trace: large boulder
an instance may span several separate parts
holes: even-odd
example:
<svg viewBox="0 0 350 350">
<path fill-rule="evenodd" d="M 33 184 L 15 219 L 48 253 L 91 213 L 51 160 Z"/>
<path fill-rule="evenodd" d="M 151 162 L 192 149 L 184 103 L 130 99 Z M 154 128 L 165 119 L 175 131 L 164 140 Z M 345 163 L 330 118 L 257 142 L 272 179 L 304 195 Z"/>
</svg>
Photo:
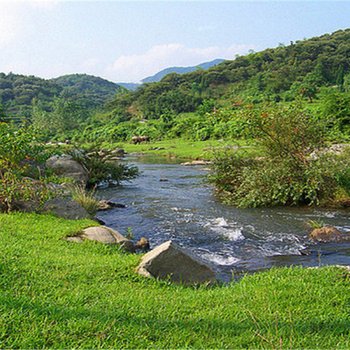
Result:
<svg viewBox="0 0 350 350">
<path fill-rule="evenodd" d="M 83 230 L 82 232 L 75 236 L 66 238 L 68 241 L 79 242 L 85 240 L 89 240 L 98 242 L 106 244 L 114 244 L 118 245 L 127 251 L 132 252 L 134 251 L 134 247 L 133 243 L 117 231 L 105 226 L 97 226 L 95 227 L 90 227 Z"/>
<path fill-rule="evenodd" d="M 33 212 L 35 212 L 39 210 L 40 204 L 38 200 L 14 200 L 11 206 L 11 210 L 28 213 Z"/>
<path fill-rule="evenodd" d="M 334 227 L 330 226 L 325 226 L 323 227 L 314 229 L 310 234 L 309 236 L 313 241 L 320 242 L 333 242 L 350 241 L 350 234 L 348 233 L 343 233 Z"/>
<path fill-rule="evenodd" d="M 49 213 L 53 214 L 53 215 L 67 219 L 81 219 L 90 218 L 89 213 L 77 202 L 69 198 L 55 198 L 46 202 L 42 208 L 42 212 Z"/>
<path fill-rule="evenodd" d="M 169 279 L 174 282 L 185 284 L 213 283 L 217 280 L 215 274 L 211 268 L 204 262 L 190 252 L 180 247 L 172 241 L 167 241 L 144 255 L 140 264 L 137 269 L 137 272 L 142 275 L 148 277 L 153 277 L 163 279 Z"/>
<path fill-rule="evenodd" d="M 70 155 L 64 155 L 60 156 L 56 155 L 49 158 L 46 162 L 46 166 L 54 171 L 54 173 L 60 176 L 69 178 L 73 179 L 77 183 L 86 185 L 88 178 L 88 172 L 81 164 L 74 160 Z"/>
</svg>

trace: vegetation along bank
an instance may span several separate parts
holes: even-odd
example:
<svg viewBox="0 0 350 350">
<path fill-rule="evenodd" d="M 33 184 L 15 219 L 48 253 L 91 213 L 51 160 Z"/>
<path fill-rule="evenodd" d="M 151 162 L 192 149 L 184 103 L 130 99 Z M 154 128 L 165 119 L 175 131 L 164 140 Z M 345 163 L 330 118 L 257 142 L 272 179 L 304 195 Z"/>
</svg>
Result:
<svg viewBox="0 0 350 350">
<path fill-rule="evenodd" d="M 122 144 L 130 152 L 154 152 L 172 157 L 210 159 L 212 164 L 209 180 L 214 184 L 218 198 L 227 204 L 242 207 L 289 206 L 327 206 L 347 208 L 350 204 L 350 168 L 348 150 L 350 111 L 350 30 L 348 29 L 225 61 L 211 68 L 182 75 L 169 74 L 159 82 L 142 84 L 134 93 L 102 79 L 85 75 L 71 75 L 49 80 L 13 74 L 0 74 L 0 211 L 1 254 L 0 259 L 0 348 L 73 347 L 177 347 L 264 348 L 268 347 L 311 348 L 349 348 L 349 272 L 346 268 L 332 267 L 313 269 L 291 268 L 273 269 L 226 284 L 185 286 L 172 284 L 169 280 L 147 279 L 134 273 L 141 256 L 118 249 L 118 245 L 106 245 L 84 240 L 78 244 L 64 240 L 68 236 L 80 235 L 82 229 L 97 225 L 94 215 L 101 206 L 90 191 L 97 184 L 114 185 L 134 179 L 139 171 L 120 159 L 123 155 Z"/>
</svg>

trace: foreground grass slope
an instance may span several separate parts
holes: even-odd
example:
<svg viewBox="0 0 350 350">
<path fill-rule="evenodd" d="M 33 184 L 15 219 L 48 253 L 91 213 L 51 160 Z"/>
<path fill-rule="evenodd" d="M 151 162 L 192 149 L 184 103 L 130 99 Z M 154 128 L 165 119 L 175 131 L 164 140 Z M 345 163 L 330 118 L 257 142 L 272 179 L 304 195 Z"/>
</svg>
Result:
<svg viewBox="0 0 350 350">
<path fill-rule="evenodd" d="M 68 243 L 61 238 L 95 223 L 91 221 L 72 221 L 31 214 L 0 215 L 0 348 L 226 348 L 350 348 L 350 277 L 344 270 L 336 268 L 308 269 L 295 268 L 273 269 L 269 271 L 245 277 L 238 282 L 225 286 L 193 288 L 172 285 L 168 283 L 143 278 L 133 273 L 141 256 L 124 254 L 114 248 L 88 242 L 81 244 Z"/>
</svg>

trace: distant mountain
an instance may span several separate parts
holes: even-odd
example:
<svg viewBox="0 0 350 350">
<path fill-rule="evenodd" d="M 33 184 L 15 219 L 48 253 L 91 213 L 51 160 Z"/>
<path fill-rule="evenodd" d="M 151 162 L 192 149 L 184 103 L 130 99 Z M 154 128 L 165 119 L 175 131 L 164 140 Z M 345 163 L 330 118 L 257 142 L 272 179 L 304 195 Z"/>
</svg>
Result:
<svg viewBox="0 0 350 350">
<path fill-rule="evenodd" d="M 84 74 L 75 74 L 62 76 L 54 79 L 44 79 L 37 77 L 8 73 L 10 74 L 0 73 L 0 103 L 3 107 L 5 114 L 11 117 L 15 116 L 30 117 L 33 99 L 37 99 L 44 108 L 49 108 L 51 102 L 57 97 L 71 98 L 85 107 L 89 109 L 95 109 L 103 106 L 109 100 L 114 98 L 116 94 L 125 90 L 121 86 L 101 78 Z"/>
<path fill-rule="evenodd" d="M 138 83 L 122 83 L 118 82 L 117 84 L 120 86 L 121 86 L 128 90 L 134 91 L 142 85 Z"/>
<path fill-rule="evenodd" d="M 171 113 L 175 116 L 183 113 L 194 112 L 206 101 L 211 100 L 216 102 L 218 108 L 222 106 L 233 109 L 245 102 L 256 103 L 271 101 L 284 101 L 288 102 L 298 98 L 307 98 L 311 101 L 322 87 L 339 87 L 339 90 L 348 88 L 350 73 L 350 28 L 308 39 L 292 42 L 287 46 L 281 45 L 275 48 L 269 48 L 259 52 L 237 57 L 233 60 L 224 62 L 206 70 L 196 70 L 183 75 L 169 74 L 160 81 L 144 85 L 134 93 L 117 97 L 114 104 L 115 114 L 123 114 L 131 118 L 135 116 L 145 119 L 156 119 Z M 156 74 L 152 79 L 159 79 L 160 73 L 167 74 L 171 69 Z"/>
<path fill-rule="evenodd" d="M 159 72 L 152 76 L 147 77 L 142 80 L 142 83 L 144 83 L 159 82 L 162 78 L 171 73 L 184 74 L 192 72 L 198 70 L 202 69 L 205 70 L 217 65 L 223 62 L 225 60 L 221 59 L 215 59 L 215 60 L 208 62 L 202 63 L 196 66 L 186 67 L 173 67 L 167 68 Z"/>
<path fill-rule="evenodd" d="M 9 116 L 20 116 L 29 117 L 33 99 L 35 98 L 39 99 L 43 105 L 48 105 L 54 98 L 56 96 L 60 95 L 62 88 L 52 81 L 33 76 L 27 76 L 10 73 L 6 75 L 5 73 L 0 73 L 0 103 L 3 107 L 5 114 Z"/>
</svg>

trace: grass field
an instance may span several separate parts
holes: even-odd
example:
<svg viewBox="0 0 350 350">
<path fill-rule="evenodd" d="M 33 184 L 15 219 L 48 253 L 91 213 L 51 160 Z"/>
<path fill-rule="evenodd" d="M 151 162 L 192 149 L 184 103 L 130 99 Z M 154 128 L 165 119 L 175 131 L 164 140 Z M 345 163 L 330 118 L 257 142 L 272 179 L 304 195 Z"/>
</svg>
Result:
<svg viewBox="0 0 350 350">
<path fill-rule="evenodd" d="M 289 348 L 350 348 L 350 275 L 343 269 L 332 267 L 318 269 L 282 268 L 247 276 L 237 282 L 222 286 L 196 288 L 180 286 L 139 276 L 133 272 L 140 259 L 139 255 L 121 253 L 115 248 L 92 242 L 77 244 L 62 240 L 63 237 L 95 223 L 91 221 L 70 221 L 42 215 L 28 214 L 0 214 L 0 348 Z"/>
<path fill-rule="evenodd" d="M 152 155 L 159 155 L 169 157 L 174 157 L 182 159 L 200 159 L 211 160 L 214 151 L 222 150 L 233 147 L 240 149 L 240 152 L 244 152 L 250 155 L 259 155 L 258 152 L 254 146 L 249 144 L 245 141 L 240 140 L 234 141 L 213 140 L 203 141 L 192 141 L 180 139 L 175 139 L 171 140 L 165 140 L 148 143 L 135 144 L 127 143 L 121 143 L 115 146 L 123 148 L 129 153 L 142 153 Z M 110 144 L 105 146 L 110 147 Z"/>
</svg>

